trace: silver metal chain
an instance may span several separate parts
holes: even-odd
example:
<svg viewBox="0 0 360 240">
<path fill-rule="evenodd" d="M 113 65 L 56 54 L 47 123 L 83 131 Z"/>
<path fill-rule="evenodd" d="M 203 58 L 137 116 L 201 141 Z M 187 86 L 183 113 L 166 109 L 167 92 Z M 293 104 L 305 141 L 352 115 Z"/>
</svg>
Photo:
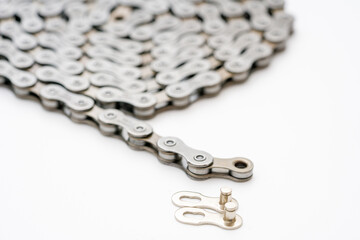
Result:
<svg viewBox="0 0 360 240">
<path fill-rule="evenodd" d="M 140 119 L 151 118 L 161 111 L 177 108 L 183 108 L 203 97 L 215 96 L 228 82 L 243 82 L 254 68 L 267 66 L 274 53 L 285 48 L 286 42 L 292 32 L 293 18 L 283 11 L 284 5 L 283 0 L 250 0 L 244 1 L 222 0 L 100 0 L 96 1 L 76 0 L 37 1 L 17 0 L 0 0 L 0 83 L 11 88 L 20 97 L 38 99 L 47 110 L 61 110 L 71 119 L 76 122 L 85 123 L 98 127 L 104 135 L 122 138 L 132 149 L 150 151 L 163 163 L 176 166 L 182 169 L 190 176 L 196 179 L 220 177 L 238 181 L 248 180 L 252 175 L 253 165 L 251 161 L 245 158 L 222 159 L 214 157 L 209 153 L 191 148 L 176 137 L 163 137 L 156 134 L 150 125 Z"/>
</svg>

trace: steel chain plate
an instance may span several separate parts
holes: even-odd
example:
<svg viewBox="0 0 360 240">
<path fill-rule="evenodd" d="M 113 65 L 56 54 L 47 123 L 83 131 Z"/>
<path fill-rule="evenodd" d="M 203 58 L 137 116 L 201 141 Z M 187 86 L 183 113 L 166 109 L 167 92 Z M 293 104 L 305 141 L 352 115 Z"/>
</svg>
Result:
<svg viewBox="0 0 360 240">
<path fill-rule="evenodd" d="M 284 0 L 246 0 L 242 1 L 226 0 L 90 0 L 58 0 L 54 1 L 0 0 L 0 83 L 10 86 L 16 94 L 22 97 L 35 97 L 48 109 L 60 109 L 74 121 L 97 126 L 103 134 L 122 138 L 131 147 L 138 150 L 146 150 L 155 154 L 162 163 L 181 167 L 191 178 L 204 179 L 211 177 L 220 177 L 238 181 L 248 180 L 252 175 L 253 165 L 250 160 L 243 158 L 224 159 L 213 157 L 209 153 L 191 148 L 175 137 L 159 137 L 148 124 L 135 118 L 151 118 L 161 111 L 174 108 L 183 108 L 203 97 L 215 95 L 229 82 L 244 81 L 254 68 L 267 66 L 274 53 L 285 48 L 286 42 L 293 30 L 293 17 L 284 13 Z"/>
</svg>

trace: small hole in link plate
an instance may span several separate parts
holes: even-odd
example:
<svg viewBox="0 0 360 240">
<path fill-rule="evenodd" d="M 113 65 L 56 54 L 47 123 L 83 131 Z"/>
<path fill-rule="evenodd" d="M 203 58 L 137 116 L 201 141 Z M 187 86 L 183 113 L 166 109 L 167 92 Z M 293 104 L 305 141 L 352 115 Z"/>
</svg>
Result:
<svg viewBox="0 0 360 240">
<path fill-rule="evenodd" d="M 248 166 L 247 163 L 246 163 L 242 161 L 238 161 L 234 163 L 234 165 L 235 167 L 240 169 L 244 169 Z"/>
<path fill-rule="evenodd" d="M 183 216 L 188 218 L 203 219 L 205 216 L 205 214 L 201 212 L 184 212 Z"/>
<path fill-rule="evenodd" d="M 190 196 L 184 196 L 180 197 L 180 200 L 186 202 L 193 203 L 197 203 L 201 201 L 201 198 L 200 197 Z"/>
</svg>

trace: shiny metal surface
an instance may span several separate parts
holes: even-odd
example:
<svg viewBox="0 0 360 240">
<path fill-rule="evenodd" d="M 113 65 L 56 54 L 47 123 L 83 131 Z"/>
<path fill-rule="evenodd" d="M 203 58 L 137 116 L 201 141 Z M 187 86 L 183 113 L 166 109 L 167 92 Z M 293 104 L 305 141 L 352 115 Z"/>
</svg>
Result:
<svg viewBox="0 0 360 240">
<path fill-rule="evenodd" d="M 225 229 L 232 230 L 241 227 L 242 223 L 242 218 L 236 214 L 238 207 L 238 203 L 231 195 L 232 191 L 231 188 L 223 187 L 220 190 L 220 197 L 208 197 L 196 192 L 183 191 L 175 193 L 172 197 L 172 201 L 175 206 L 180 207 L 175 213 L 176 220 L 184 224 L 199 225 L 206 225 L 208 224 L 217 226 Z M 212 212 L 206 210 L 206 209 L 214 211 Z"/>
<path fill-rule="evenodd" d="M 209 153 L 188 147 L 178 138 L 161 137 L 154 132 L 151 126 L 139 119 L 152 118 L 158 113 L 171 109 L 181 109 L 205 97 L 214 96 L 221 91 L 228 82 L 240 82 L 246 80 L 254 68 L 267 66 L 276 52 L 284 49 L 286 42 L 293 30 L 293 17 L 283 12 L 284 2 L 277 0 L 242 1 L 222 0 L 192 1 L 164 0 L 138 0 L 134 1 L 124 0 L 89 1 L 83 0 L 35 1 L 5 0 L 0 2 L 5 8 L 0 9 L 0 83 L 10 86 L 16 94 L 22 97 L 36 97 L 47 110 L 60 109 L 74 121 L 97 126 L 104 135 L 122 138 L 132 149 L 150 151 L 164 164 L 176 166 L 195 179 L 218 177 L 244 182 L 252 177 L 253 163 L 245 158 L 222 159 L 214 157 Z"/>
</svg>

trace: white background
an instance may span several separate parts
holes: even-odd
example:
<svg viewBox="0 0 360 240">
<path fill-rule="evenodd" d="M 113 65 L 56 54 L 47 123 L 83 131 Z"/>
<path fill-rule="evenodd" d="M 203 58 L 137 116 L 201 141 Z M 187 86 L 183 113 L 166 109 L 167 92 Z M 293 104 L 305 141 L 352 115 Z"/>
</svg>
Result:
<svg viewBox="0 0 360 240">
<path fill-rule="evenodd" d="M 315 239 L 360 239 L 360 75 L 359 56 L 360 52 L 359 19 L 360 2 L 356 0 L 338 1 L 287 0 L 287 11 L 296 16 L 296 32 L 289 41 L 286 51 L 276 55 L 269 67 L 252 75 L 247 83 L 227 88 L 216 98 L 202 100 L 183 110 L 166 112 L 149 121 L 159 134 L 179 137 L 192 147 L 205 150 L 218 157 L 244 156 L 252 159 L 255 164 L 253 180 L 245 183 L 239 183 L 218 179 L 199 181 L 190 180 L 181 170 L 160 164 L 150 153 L 132 151 L 121 141 L 103 136 L 95 129 L 85 125 L 75 124 L 62 115 L 45 111 L 38 103 L 19 99 L 7 89 L 0 88 L 0 240 L 83 239 L 148 239 L 152 240 L 173 239 L 274 239 L 278 240 Z M 176 222 L 173 215 L 176 209 L 171 202 L 171 194 L 181 190 L 198 191 L 206 195 L 217 196 L 221 186 L 230 186 L 240 204 L 238 213 L 244 218 L 244 225 L 238 230 L 228 231 L 212 226 L 190 226 Z"/>
</svg>

